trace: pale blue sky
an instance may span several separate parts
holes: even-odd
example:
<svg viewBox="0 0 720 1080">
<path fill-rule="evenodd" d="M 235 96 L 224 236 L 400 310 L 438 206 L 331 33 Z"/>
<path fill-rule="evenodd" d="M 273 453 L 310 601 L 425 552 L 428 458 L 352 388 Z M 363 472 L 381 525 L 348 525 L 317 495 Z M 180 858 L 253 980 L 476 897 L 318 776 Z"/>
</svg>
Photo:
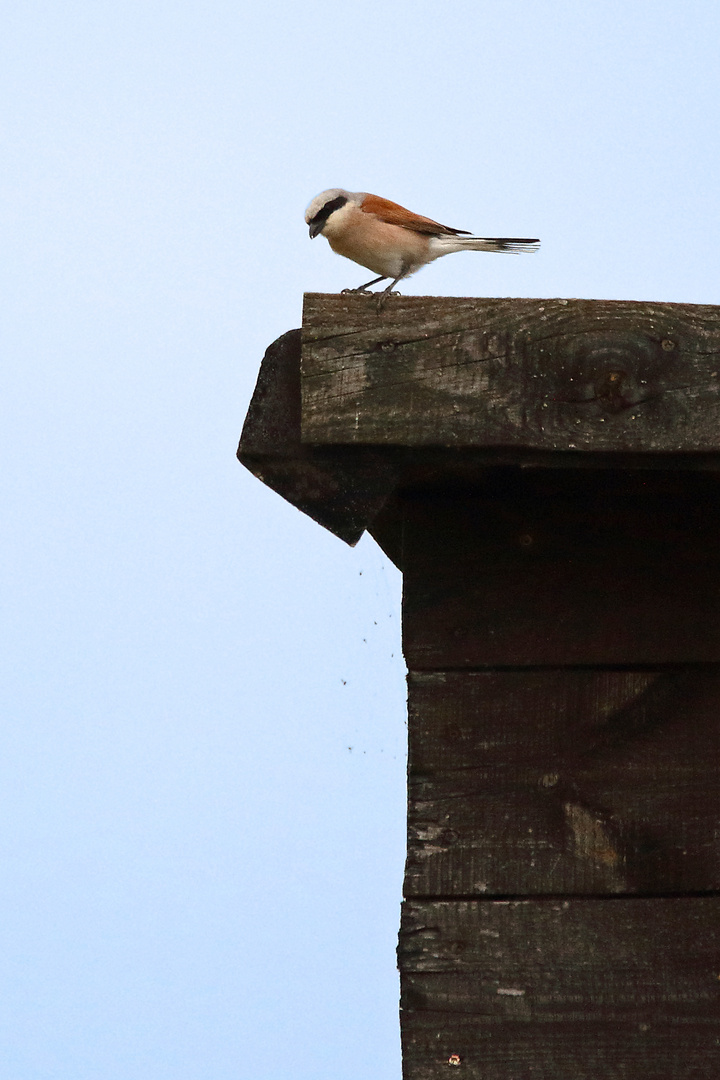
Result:
<svg viewBox="0 0 720 1080">
<path fill-rule="evenodd" d="M 484 235 L 540 236 L 544 248 L 533 258 L 465 254 L 442 260 L 403 285 L 405 293 L 587 297 L 718 303 L 718 46 L 720 10 L 714 2 L 446 2 L 262 4 L 26 0 L 3 4 L 0 43 L 1 420 L 2 742 L 0 749 L 0 1061 L 7 1080 L 396 1080 L 400 1075 L 395 957 L 404 846 L 405 755 L 404 673 L 399 644 L 399 575 L 369 538 L 351 550 L 265 489 L 238 465 L 233 455 L 262 353 L 271 340 L 300 322 L 302 292 L 358 285 L 368 274 L 307 238 L 303 208 L 330 185 L 376 192 L 448 224 Z"/>
</svg>

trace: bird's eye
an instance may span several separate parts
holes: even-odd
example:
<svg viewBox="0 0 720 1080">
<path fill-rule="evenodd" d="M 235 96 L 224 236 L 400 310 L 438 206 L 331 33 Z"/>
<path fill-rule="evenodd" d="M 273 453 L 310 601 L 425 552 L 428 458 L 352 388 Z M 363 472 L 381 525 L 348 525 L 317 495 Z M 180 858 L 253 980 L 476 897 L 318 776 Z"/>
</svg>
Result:
<svg viewBox="0 0 720 1080">
<path fill-rule="evenodd" d="M 315 233 L 320 232 L 323 226 L 330 216 L 335 210 L 339 209 L 348 201 L 346 196 L 339 196 L 334 199 L 327 202 L 314 216 L 308 224 L 311 226 Z"/>
</svg>

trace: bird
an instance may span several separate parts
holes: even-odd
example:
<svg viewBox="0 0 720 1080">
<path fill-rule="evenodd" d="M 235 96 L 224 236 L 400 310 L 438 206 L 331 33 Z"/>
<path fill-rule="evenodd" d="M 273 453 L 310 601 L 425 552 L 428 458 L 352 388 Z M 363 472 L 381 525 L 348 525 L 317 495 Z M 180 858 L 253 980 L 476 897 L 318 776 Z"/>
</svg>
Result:
<svg viewBox="0 0 720 1080">
<path fill-rule="evenodd" d="M 379 276 L 354 289 L 343 289 L 341 293 L 362 293 L 382 281 L 391 279 L 391 283 L 378 294 L 378 312 L 399 282 L 430 262 L 444 255 L 465 250 L 518 253 L 537 251 L 540 241 L 536 239 L 475 237 L 466 231 L 447 227 L 429 218 L 417 214 L 390 200 L 365 192 L 352 192 L 339 188 L 331 188 L 316 196 L 307 207 L 305 218 L 311 240 L 321 234 L 327 239 L 333 251 L 367 268 Z"/>
</svg>

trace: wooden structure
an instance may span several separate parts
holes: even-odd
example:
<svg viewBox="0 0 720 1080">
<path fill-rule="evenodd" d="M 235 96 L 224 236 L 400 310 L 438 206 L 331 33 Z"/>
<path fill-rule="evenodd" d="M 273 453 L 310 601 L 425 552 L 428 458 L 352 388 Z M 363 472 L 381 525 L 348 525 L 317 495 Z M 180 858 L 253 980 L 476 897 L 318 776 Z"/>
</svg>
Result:
<svg viewBox="0 0 720 1080">
<path fill-rule="evenodd" d="M 239 459 L 265 482 L 351 544 L 367 528 L 404 573 L 403 638 L 409 673 L 408 853 L 399 948 L 404 1080 L 434 1080 L 449 1074 L 481 1080 L 711 1080 L 720 1076 L 720 311 L 718 307 L 596 301 L 393 298 L 379 317 L 369 297 L 307 295 L 301 331 L 286 333 L 267 352 L 241 441 Z"/>
</svg>

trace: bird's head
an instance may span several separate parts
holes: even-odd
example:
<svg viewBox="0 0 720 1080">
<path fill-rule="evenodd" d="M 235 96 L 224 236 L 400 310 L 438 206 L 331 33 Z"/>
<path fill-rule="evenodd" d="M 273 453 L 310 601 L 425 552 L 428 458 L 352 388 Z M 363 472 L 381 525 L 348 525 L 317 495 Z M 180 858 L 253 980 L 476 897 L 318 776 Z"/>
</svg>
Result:
<svg viewBox="0 0 720 1080">
<path fill-rule="evenodd" d="M 326 190 L 314 198 L 309 205 L 305 213 L 305 221 L 309 228 L 310 239 L 322 233 L 330 216 L 354 198 L 353 194 L 343 189 L 335 188 Z"/>
</svg>

